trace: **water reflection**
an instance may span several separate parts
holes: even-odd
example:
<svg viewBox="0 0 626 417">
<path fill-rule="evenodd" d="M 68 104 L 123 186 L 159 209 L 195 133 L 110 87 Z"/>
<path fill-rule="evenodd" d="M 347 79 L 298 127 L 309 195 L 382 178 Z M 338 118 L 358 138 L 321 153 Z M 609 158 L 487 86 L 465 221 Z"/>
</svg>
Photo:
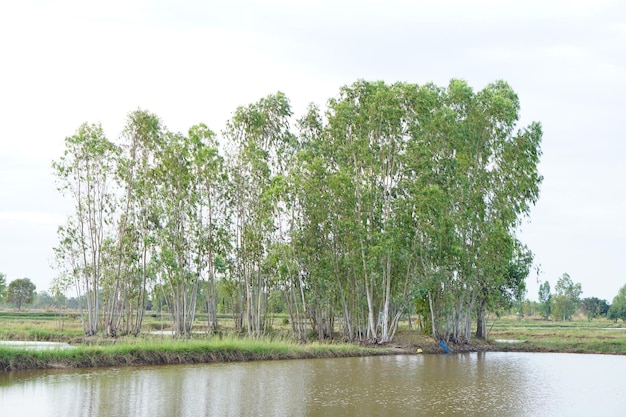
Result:
<svg viewBox="0 0 626 417">
<path fill-rule="evenodd" d="M 488 352 L 475 354 L 372 357 L 363 358 L 262 362 L 89 370 L 66 372 L 56 371 L 0 374 L 0 404 L 3 415 L 72 416 L 346 416 L 392 416 L 405 415 L 486 416 L 623 415 L 623 377 L 626 373 L 626 358 L 617 356 Z"/>
</svg>

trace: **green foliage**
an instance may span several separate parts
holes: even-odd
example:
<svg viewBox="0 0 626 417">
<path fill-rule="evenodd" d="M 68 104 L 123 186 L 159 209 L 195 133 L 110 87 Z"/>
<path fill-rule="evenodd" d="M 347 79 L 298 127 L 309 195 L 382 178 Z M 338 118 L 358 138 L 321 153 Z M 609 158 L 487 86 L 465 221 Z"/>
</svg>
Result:
<svg viewBox="0 0 626 417">
<path fill-rule="evenodd" d="M 572 316 L 576 313 L 580 300 L 580 296 L 582 293 L 581 283 L 574 284 L 570 277 L 566 272 L 558 280 L 555 289 L 555 295 L 551 301 L 551 307 L 552 313 L 556 320 L 571 320 Z"/>
<path fill-rule="evenodd" d="M 5 274 L 0 272 L 0 302 L 2 302 L 5 296 L 7 288 L 6 276 Z"/>
<path fill-rule="evenodd" d="M 540 305 L 539 304 L 540 311 L 544 320 L 547 320 L 551 314 L 552 296 L 549 282 L 545 281 L 544 283 L 540 284 L 538 298 Z"/>
<path fill-rule="evenodd" d="M 67 307 L 68 301 L 64 294 L 58 294 L 52 295 L 46 291 L 39 291 L 35 296 L 31 307 L 39 309 L 58 308 L 63 308 Z"/>
<path fill-rule="evenodd" d="M 96 334 L 98 330 L 100 293 L 108 271 L 104 270 L 109 266 L 104 259 L 110 251 L 111 246 L 110 242 L 109 229 L 113 223 L 115 204 L 115 196 L 110 187 L 113 182 L 116 159 L 120 152 L 120 148 L 107 139 L 101 125 L 84 123 L 78 129 L 74 135 L 65 139 L 66 148 L 63 156 L 52 164 L 59 191 L 64 195 L 70 198 L 76 210 L 58 230 L 59 244 L 55 249 L 56 260 L 59 274 L 53 285 L 61 291 L 75 285 L 81 299 L 85 300 L 87 316 L 85 322 L 85 333 Z"/>
<path fill-rule="evenodd" d="M 6 299 L 7 303 L 14 305 L 17 309 L 21 309 L 22 306 L 31 303 L 34 299 L 36 287 L 28 278 L 23 278 L 11 281 L 8 286 L 6 294 Z"/>
<path fill-rule="evenodd" d="M 617 295 L 613 299 L 612 303 L 608 311 L 607 316 L 610 319 L 616 321 L 619 319 L 621 319 L 626 322 L 626 285 L 624 285 L 619 291 Z"/>
<path fill-rule="evenodd" d="M 585 298 L 580 301 L 580 309 L 587 317 L 590 321 L 595 318 L 602 316 L 606 316 L 609 309 L 609 306 L 606 300 L 601 300 L 596 297 L 592 297 L 588 298 Z"/>
<path fill-rule="evenodd" d="M 86 305 L 86 333 L 93 334 L 104 326 L 107 336 L 138 332 L 151 287 L 158 306 L 167 305 L 177 334 L 189 337 L 196 310 L 206 311 L 210 328 L 217 330 L 217 310 L 231 312 L 237 329 L 259 337 L 271 326 L 271 311 L 286 311 L 294 334 L 303 341 L 311 330 L 321 338 L 332 337 L 336 318 L 346 339 L 366 338 L 386 343 L 392 340 L 400 318 L 418 308 L 434 337 L 461 342 L 470 340 L 472 318 L 478 318 L 477 335 L 484 335 L 486 312 L 505 310 L 522 299 L 533 254 L 516 237 L 516 227 L 537 200 L 542 179 L 537 169 L 542 133 L 538 122 L 517 130 L 520 106 L 518 97 L 508 84 L 499 80 L 476 92 L 463 80 L 452 80 L 445 86 L 360 81 L 341 87 L 337 96 L 329 100 L 325 114 L 312 104 L 292 130 L 290 101 L 280 91 L 234 111 L 221 138 L 202 123 L 191 127 L 186 134 L 167 131 L 156 116 L 140 109 L 129 114 L 120 145 L 108 141 L 99 125 L 82 124 L 74 136 L 66 139 L 66 152 L 54 165 L 60 189 L 74 201 L 76 211 L 59 230 L 57 288 L 66 289 L 73 285 Z"/>
</svg>

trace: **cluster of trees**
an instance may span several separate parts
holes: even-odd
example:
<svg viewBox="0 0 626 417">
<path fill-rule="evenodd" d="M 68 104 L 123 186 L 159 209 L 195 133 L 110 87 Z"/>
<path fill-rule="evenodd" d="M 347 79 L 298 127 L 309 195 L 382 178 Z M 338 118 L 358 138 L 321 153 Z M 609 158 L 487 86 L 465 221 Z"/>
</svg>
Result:
<svg viewBox="0 0 626 417">
<path fill-rule="evenodd" d="M 286 304 L 295 337 L 304 339 L 311 330 L 321 338 L 330 337 L 336 321 L 346 340 L 361 338 L 383 342 L 392 341 L 401 315 L 419 313 L 426 330 L 439 339 L 469 342 L 475 319 L 477 337 L 485 334 L 485 312 L 508 306 L 514 299 L 523 297 L 532 254 L 516 237 L 516 228 L 538 198 L 541 177 L 537 170 L 542 132 L 538 122 L 517 130 L 520 101 L 508 84 L 498 81 L 477 92 L 463 81 L 453 80 L 446 86 L 358 81 L 340 89 L 338 96 L 329 100 L 325 113 L 313 104 L 294 124 L 289 100 L 280 92 L 236 110 L 220 137 L 203 124 L 192 126 L 186 134 L 168 131 L 156 115 L 140 110 L 130 113 L 119 142 L 110 141 L 98 124 L 84 124 L 66 142 L 65 154 L 53 164 L 60 190 L 73 200 L 76 209 L 59 231 L 59 244 L 55 250 L 59 275 L 55 282 L 61 291 L 73 287 L 84 304 L 85 333 L 94 334 L 102 329 L 108 335 L 139 332 L 148 294 L 166 298 L 177 334 L 189 336 L 198 302 L 207 307 L 210 328 L 217 328 L 218 283 L 223 290 L 238 328 L 256 337 L 267 330 L 270 295 L 279 294 Z"/>
<path fill-rule="evenodd" d="M 0 272 L 0 302 L 5 302 L 19 309 L 24 305 L 26 305 L 32 302 L 35 296 L 36 287 L 29 278 L 16 279 L 12 281 L 7 285 L 6 279 L 6 275 Z"/>
<path fill-rule="evenodd" d="M 551 316 L 558 320 L 569 321 L 577 311 L 582 293 L 582 288 L 580 283 L 575 284 L 566 272 L 557 281 L 554 296 L 551 292 L 550 283 L 546 281 L 540 285 L 538 295 L 541 313 L 544 319 L 548 319 Z"/>
<path fill-rule="evenodd" d="M 557 281 L 555 288 L 555 294 L 552 294 L 549 282 L 545 281 L 540 285 L 538 295 L 539 300 L 538 309 L 542 317 L 546 320 L 551 317 L 562 321 L 571 320 L 574 315 L 578 312 L 582 313 L 590 320 L 599 317 L 606 317 L 612 320 L 622 319 L 626 322 L 626 285 L 622 287 L 610 305 L 607 301 L 596 297 L 581 298 L 582 288 L 580 283 L 574 283 L 568 273 L 564 273 Z"/>
</svg>

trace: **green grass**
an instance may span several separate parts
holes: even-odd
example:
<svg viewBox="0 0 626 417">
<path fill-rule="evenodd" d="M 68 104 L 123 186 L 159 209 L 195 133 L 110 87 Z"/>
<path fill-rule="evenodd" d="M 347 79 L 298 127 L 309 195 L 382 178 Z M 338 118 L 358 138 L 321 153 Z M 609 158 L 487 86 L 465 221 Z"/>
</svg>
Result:
<svg viewBox="0 0 626 417">
<path fill-rule="evenodd" d="M 526 341 L 522 344 L 512 345 L 508 349 L 571 352 L 606 353 L 626 354 L 626 330 L 619 330 L 624 328 L 624 323 L 620 322 L 616 323 L 602 318 L 591 321 L 581 318 L 565 322 L 557 322 L 534 319 L 521 320 L 516 318 L 507 317 L 493 322 L 489 325 L 488 337 L 492 340 L 501 339 Z"/>
<path fill-rule="evenodd" d="M 353 344 L 320 343 L 312 342 L 302 344 L 294 342 L 290 336 L 290 325 L 283 322 L 284 317 L 277 314 L 266 336 L 261 339 L 248 338 L 235 330 L 230 315 L 220 316 L 220 329 L 216 335 L 208 335 L 206 316 L 199 315 L 194 328 L 204 334 L 194 334 L 192 339 L 183 340 L 167 335 L 150 335 L 149 330 L 169 330 L 170 316 L 150 313 L 144 317 L 143 332 L 137 337 L 130 336 L 114 338 L 85 336 L 79 315 L 74 312 L 61 315 L 55 312 L 39 311 L 0 311 L 0 340 L 49 341 L 67 341 L 76 348 L 68 350 L 32 351 L 0 346 L 0 370 L 47 368 L 62 368 L 183 363 L 348 356 L 413 352 L 421 348 L 423 352 L 440 353 L 442 349 L 432 338 L 408 327 L 408 323 L 402 323 L 394 341 L 400 349 L 363 348 Z M 498 350 L 608 353 L 626 354 L 626 330 L 618 330 L 626 324 L 612 322 L 605 319 L 596 319 L 590 322 L 582 318 L 567 322 L 544 321 L 537 318 L 520 319 L 514 316 L 488 320 L 488 340 L 473 339 L 471 345 L 451 346 L 453 351 Z M 495 339 L 519 340 L 525 342 L 517 344 L 496 344 Z"/>
<path fill-rule="evenodd" d="M 305 345 L 287 341 L 227 337 L 196 340 L 156 339 L 136 338 L 122 340 L 110 345 L 85 345 L 70 349 L 62 350 L 28 351 L 21 348 L 9 347 L 0 347 L 0 370 L 89 367 L 197 363 L 277 359 L 287 359 L 352 356 L 361 356 L 386 353 L 383 349 L 364 348 L 349 344 L 328 344 L 310 343 Z"/>
</svg>

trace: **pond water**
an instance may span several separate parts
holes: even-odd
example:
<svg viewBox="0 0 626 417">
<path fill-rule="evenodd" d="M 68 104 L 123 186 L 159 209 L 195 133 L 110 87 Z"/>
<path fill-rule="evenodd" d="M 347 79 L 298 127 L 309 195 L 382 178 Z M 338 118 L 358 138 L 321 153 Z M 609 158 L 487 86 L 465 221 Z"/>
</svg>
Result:
<svg viewBox="0 0 626 417">
<path fill-rule="evenodd" d="M 324 359 L 127 368 L 113 368 L 70 371 L 0 372 L 0 413 L 4 416 L 135 416 L 377 416 L 580 416 L 601 415 L 605 417 L 626 415 L 626 356 L 499 352 L 448 355 L 412 355 L 354 358 Z"/>
<path fill-rule="evenodd" d="M 71 349 L 76 348 L 66 343 L 58 342 L 51 342 L 29 341 L 0 341 L 0 347 L 4 346 L 7 347 L 23 349 L 32 350 L 39 350 L 62 349 Z"/>
</svg>

